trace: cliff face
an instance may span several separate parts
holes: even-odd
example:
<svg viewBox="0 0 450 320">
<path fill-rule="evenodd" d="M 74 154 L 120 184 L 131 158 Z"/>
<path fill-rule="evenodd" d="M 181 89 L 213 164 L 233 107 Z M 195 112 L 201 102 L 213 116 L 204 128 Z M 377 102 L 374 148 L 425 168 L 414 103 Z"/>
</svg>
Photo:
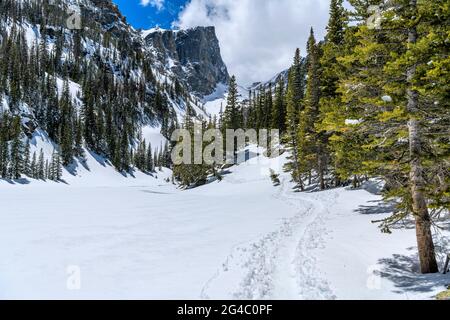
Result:
<svg viewBox="0 0 450 320">
<path fill-rule="evenodd" d="M 216 87 L 220 83 L 226 83 L 230 80 L 227 68 L 221 57 L 219 42 L 216 36 L 214 27 L 197 27 L 192 29 L 176 31 L 168 30 L 156 30 L 145 33 L 145 41 L 147 46 L 154 50 L 155 55 L 161 64 L 172 71 L 189 89 L 193 93 L 198 96 L 205 96 L 213 93 Z"/>
</svg>

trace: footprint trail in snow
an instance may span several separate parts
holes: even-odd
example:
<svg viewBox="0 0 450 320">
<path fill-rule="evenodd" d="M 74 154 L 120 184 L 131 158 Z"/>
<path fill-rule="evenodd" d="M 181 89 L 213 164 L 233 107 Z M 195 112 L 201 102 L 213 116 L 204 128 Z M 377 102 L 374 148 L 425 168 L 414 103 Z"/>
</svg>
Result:
<svg viewBox="0 0 450 320">
<path fill-rule="evenodd" d="M 213 298 L 218 288 L 228 287 L 229 298 L 242 299 L 334 299 L 335 297 L 327 281 L 320 277 L 320 272 L 317 268 L 315 259 L 311 251 L 321 246 L 321 235 L 324 231 L 321 222 L 322 215 L 327 214 L 327 209 L 320 203 L 320 199 L 316 199 L 291 191 L 288 177 L 282 177 L 282 183 L 277 192 L 273 197 L 290 205 L 295 208 L 296 214 L 292 217 L 283 220 L 276 230 L 266 235 L 249 245 L 239 245 L 232 250 L 223 265 L 204 287 L 201 294 L 201 298 Z"/>
</svg>

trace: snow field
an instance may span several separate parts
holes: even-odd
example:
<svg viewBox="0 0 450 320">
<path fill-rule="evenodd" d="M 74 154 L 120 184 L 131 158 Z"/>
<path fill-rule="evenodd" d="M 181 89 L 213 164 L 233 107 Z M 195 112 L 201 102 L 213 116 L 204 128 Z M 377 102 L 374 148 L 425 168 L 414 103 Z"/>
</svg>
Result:
<svg viewBox="0 0 450 320">
<path fill-rule="evenodd" d="M 293 191 L 289 175 L 281 172 L 286 154 L 274 159 L 266 159 L 258 149 L 252 148 L 252 161 L 229 169 L 222 182 L 215 182 L 195 189 L 183 191 L 165 180 L 172 174 L 167 169 L 152 176 L 137 172 L 132 176 L 123 176 L 95 155 L 87 154 L 86 167 L 79 164 L 76 177 L 64 172 L 65 183 L 48 183 L 36 181 L 19 185 L 0 180 L 0 199 L 2 206 L 0 213 L 0 298 L 117 299 L 324 299 L 430 299 L 449 282 L 448 276 L 436 275 L 423 276 L 411 271 L 416 260 L 414 229 L 395 230 L 391 235 L 382 234 L 372 221 L 389 215 L 389 208 L 380 202 L 380 197 L 365 190 L 334 189 L 322 192 L 298 193 Z M 270 167 L 280 174 L 281 185 L 274 188 L 268 174 Z M 448 230 L 443 233 L 442 244 L 448 237 Z"/>
</svg>

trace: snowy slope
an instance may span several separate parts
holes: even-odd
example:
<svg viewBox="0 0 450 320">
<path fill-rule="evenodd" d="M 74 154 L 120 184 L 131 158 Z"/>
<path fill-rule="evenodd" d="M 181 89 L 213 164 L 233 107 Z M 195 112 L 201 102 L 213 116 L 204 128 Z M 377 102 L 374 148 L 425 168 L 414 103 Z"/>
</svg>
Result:
<svg viewBox="0 0 450 320">
<path fill-rule="evenodd" d="M 212 117 L 217 116 L 215 117 L 219 117 L 221 111 L 222 113 L 225 111 L 226 105 L 227 103 L 226 98 L 218 98 L 210 101 L 207 101 L 204 105 L 205 111 Z"/>
<path fill-rule="evenodd" d="M 219 84 L 216 89 L 214 93 L 208 96 L 204 97 L 202 101 L 203 103 L 203 107 L 206 113 L 212 117 L 216 116 L 218 117 L 221 111 L 225 112 L 226 107 L 227 103 L 228 91 L 228 85 L 223 84 Z M 249 91 L 242 86 L 238 85 L 238 97 L 240 101 L 248 100 L 249 96 Z"/>
<path fill-rule="evenodd" d="M 263 156 L 255 157 L 248 163 L 231 168 L 224 180 L 183 192 L 164 180 L 171 172 L 160 173 L 158 178 L 142 175 L 118 179 L 116 173 L 87 155 L 92 179 L 82 175 L 66 184 L 38 183 L 11 185 L 5 182 L 0 183 L 0 200 L 2 204 L 0 230 L 0 298 L 58 298 L 71 299 L 94 298 L 210 298 L 365 299 L 411 299 L 432 298 L 450 279 L 441 275 L 422 276 L 410 271 L 415 261 L 415 238 L 413 229 L 397 230 L 391 235 L 382 234 L 370 221 L 384 217 L 390 210 L 379 203 L 380 197 L 363 190 L 349 190 L 342 188 L 317 193 L 293 193 L 288 175 L 281 174 L 282 185 L 274 188 L 268 176 L 269 167 L 280 173 L 286 156 L 269 160 Z M 74 268 L 80 271 L 80 289 L 76 290 L 70 285 Z M 437 242 L 443 245 L 449 234 L 447 225 L 446 237 Z"/>
<path fill-rule="evenodd" d="M 205 111 L 209 116 L 214 117 L 214 116 L 218 117 L 221 111 L 224 112 L 226 107 L 226 100 L 228 88 L 228 85 L 224 84 L 218 84 L 215 91 L 210 95 L 206 96 L 202 99 L 203 105 Z"/>
<path fill-rule="evenodd" d="M 91 186 L 106 185 L 113 185 L 130 184 L 132 180 L 136 183 L 148 183 L 148 179 L 158 176 L 163 180 L 171 177 L 171 170 L 164 169 L 164 173 L 158 173 L 151 176 L 135 169 L 131 172 L 126 174 L 117 171 L 108 160 L 86 149 L 84 150 L 86 160 L 82 162 L 78 159 L 74 159 L 73 164 L 63 169 L 62 183 Z M 31 156 L 35 153 L 38 158 L 42 149 L 44 156 L 44 163 L 47 159 L 50 163 L 54 152 L 58 147 L 51 140 L 43 129 L 37 129 L 33 134 L 30 140 L 30 152 Z M 165 144 L 167 140 L 160 132 L 161 128 L 158 126 L 153 127 L 148 125 L 142 127 L 142 137 L 147 143 L 151 143 L 153 151 L 160 150 Z M 47 184 L 55 184 L 55 182 L 49 181 L 45 182 L 25 177 L 17 181 L 7 181 L 0 178 L 0 186 L 14 184 L 18 185 L 23 184 L 29 184 L 33 185 L 37 188 Z"/>
<path fill-rule="evenodd" d="M 161 129 L 162 128 L 158 127 L 147 126 L 149 125 L 142 127 L 142 138 L 146 140 L 147 143 L 151 143 L 152 147 L 153 150 L 162 147 L 160 146 L 164 146 L 167 141 L 167 140 L 161 133 Z"/>
<path fill-rule="evenodd" d="M 139 32 L 127 24 L 116 5 L 109 1 L 105 2 L 85 0 L 59 0 L 49 5 L 62 8 L 64 4 L 69 6 L 78 13 L 82 9 L 86 17 L 85 24 L 92 23 L 99 27 L 99 33 L 95 38 L 88 32 L 80 32 L 80 45 L 82 49 L 84 58 L 95 66 L 101 68 L 106 68 L 118 84 L 123 83 L 124 75 L 129 73 L 130 79 L 140 83 L 144 78 L 144 62 L 131 66 L 127 65 L 133 60 L 129 58 L 141 52 L 148 59 L 147 66 L 152 60 L 151 69 L 156 82 L 146 77 L 146 97 L 138 104 L 132 106 L 136 119 L 137 124 L 145 127 L 161 125 L 162 121 L 161 110 L 157 112 L 153 109 L 153 102 L 157 86 L 163 95 L 164 115 L 171 122 L 177 119 L 182 121 L 188 102 L 198 115 L 206 116 L 203 110 L 196 106 L 196 102 L 199 98 L 192 94 L 180 84 L 184 92 L 183 95 L 177 96 L 169 93 L 176 76 L 169 65 L 158 65 L 157 59 L 153 57 L 155 48 L 147 47 Z M 29 51 L 43 43 L 43 35 L 46 35 L 45 42 L 48 54 L 53 54 L 56 49 L 57 31 L 58 29 L 65 38 L 61 50 L 61 61 L 68 61 L 73 60 L 73 54 L 74 32 L 61 20 L 62 24 L 52 25 L 41 26 L 26 19 L 20 22 L 7 16 L 2 16 L 0 23 L 7 33 L 11 36 L 12 30 L 23 32 Z M 19 109 L 12 112 L 21 116 L 24 122 L 30 120 L 34 123 L 32 132 L 36 126 L 47 127 L 42 123 L 38 123 L 36 106 L 29 106 L 21 101 Z M 82 98 L 83 94 L 81 83 L 77 83 L 69 79 L 68 82 L 71 99 L 80 113 L 83 104 Z M 54 73 L 58 93 L 60 97 L 63 90 L 64 76 L 59 72 Z M 0 94 L 0 114 L 5 110 L 10 110 L 8 103 L 7 95 Z M 128 48 L 116 47 L 114 39 L 119 39 L 130 44 Z M 49 140 L 43 149 L 54 148 Z M 45 133 L 40 130 L 36 134 L 41 136 Z M 103 41 L 106 39 L 112 37 L 113 41 Z M 159 146 L 161 141 L 155 141 Z M 97 17 L 90 20 L 89 17 Z M 168 105 L 166 109 L 165 101 Z"/>
</svg>

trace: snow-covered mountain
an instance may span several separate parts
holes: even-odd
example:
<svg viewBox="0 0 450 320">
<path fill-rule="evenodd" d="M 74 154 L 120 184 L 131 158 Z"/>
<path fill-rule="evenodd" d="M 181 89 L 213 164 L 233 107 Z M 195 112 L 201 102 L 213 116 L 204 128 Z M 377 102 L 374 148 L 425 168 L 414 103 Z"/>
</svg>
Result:
<svg viewBox="0 0 450 320">
<path fill-rule="evenodd" d="M 280 72 L 275 75 L 270 79 L 266 81 L 260 82 L 256 82 L 247 88 L 247 90 L 256 91 L 260 90 L 261 89 L 266 89 L 270 86 L 274 87 L 278 84 L 281 79 L 285 85 L 287 85 L 289 73 L 289 69 L 287 69 Z"/>
<path fill-rule="evenodd" d="M 226 86 L 229 76 L 220 54 L 220 47 L 213 27 L 201 27 L 189 30 L 171 31 L 156 30 L 144 32 L 134 29 L 111 0 L 24 0 L 19 2 L 9 0 L 0 2 L 0 36 L 2 81 L 4 85 L 0 91 L 0 114 L 7 112 L 12 117 L 20 116 L 23 131 L 32 143 L 31 149 L 49 151 L 45 156 L 49 158 L 65 139 L 74 140 L 78 133 L 84 137 L 88 151 L 93 151 L 113 160 L 118 140 L 129 142 L 131 150 L 135 149 L 140 139 L 165 141 L 171 131 L 182 119 L 188 104 L 196 117 L 208 117 L 202 106 L 204 97 L 213 94 L 217 88 Z M 128 158 L 121 155 L 114 165 L 121 170 L 129 167 L 120 165 L 119 158 Z M 63 97 L 72 105 L 64 109 L 61 102 Z M 161 131 L 161 136 L 155 140 L 155 129 Z M 48 144 L 35 142 L 48 140 Z M 21 78 L 9 76 L 22 74 Z M 67 137 L 61 136 L 69 132 Z"/>
<path fill-rule="evenodd" d="M 116 5 L 110 0 L 56 0 L 48 1 L 24 0 L 21 7 L 31 15 L 26 14 L 18 21 L 6 10 L 1 16 L 0 24 L 5 27 L 3 31 L 10 35 L 12 30 L 24 34 L 29 50 L 44 41 L 49 55 L 54 55 L 58 49 L 58 58 L 63 62 L 69 62 L 75 52 L 74 44 L 81 38 L 79 52 L 83 59 L 113 75 L 115 81 L 121 81 L 130 76 L 135 82 L 145 80 L 148 94 L 147 103 L 155 99 L 154 94 L 159 86 L 168 105 L 168 109 L 162 110 L 161 114 L 148 113 L 150 120 L 161 120 L 164 114 L 169 117 L 186 107 L 186 103 L 191 103 L 194 108 L 202 114 L 198 100 L 213 93 L 218 86 L 227 84 L 229 77 L 228 70 L 221 57 L 219 41 L 216 36 L 214 27 L 201 27 L 185 30 L 163 30 L 157 28 L 145 31 L 136 30 L 128 24 Z M 68 24 L 72 13 L 80 16 L 81 29 L 75 29 Z M 72 98 L 80 98 L 83 94 L 80 84 L 72 80 L 71 88 L 78 87 Z M 61 83 L 64 76 L 60 70 L 56 70 L 56 76 Z M 7 109 L 8 97 L 3 95 L 3 108 Z M 155 78 L 141 77 L 147 71 Z M 47 11 L 52 13 L 48 19 L 43 16 Z M 0 35 L 0 43 L 6 37 Z M 56 48 L 59 40 L 61 48 Z M 117 63 L 120 59 L 125 63 Z"/>
</svg>

